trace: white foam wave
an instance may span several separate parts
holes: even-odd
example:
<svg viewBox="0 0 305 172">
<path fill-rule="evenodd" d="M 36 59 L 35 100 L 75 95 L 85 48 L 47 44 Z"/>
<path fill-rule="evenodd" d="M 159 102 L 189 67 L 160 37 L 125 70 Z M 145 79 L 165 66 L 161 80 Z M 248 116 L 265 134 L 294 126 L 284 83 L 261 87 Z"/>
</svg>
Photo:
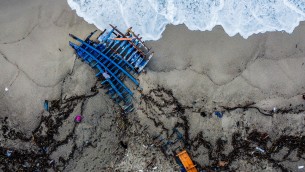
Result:
<svg viewBox="0 0 305 172">
<path fill-rule="evenodd" d="M 85 19 L 86 21 L 95 25 L 100 29 L 108 28 L 108 24 L 117 25 L 119 29 L 125 29 L 132 26 L 137 33 L 140 33 L 144 40 L 155 40 L 159 39 L 167 24 L 185 24 L 191 30 L 210 30 L 216 25 L 222 25 L 225 31 L 231 36 L 238 33 L 245 38 L 255 33 L 262 33 L 268 31 L 284 31 L 291 33 L 300 21 L 305 21 L 305 0 L 68 0 L 68 3 L 72 9 L 76 10 L 77 14 Z"/>
</svg>

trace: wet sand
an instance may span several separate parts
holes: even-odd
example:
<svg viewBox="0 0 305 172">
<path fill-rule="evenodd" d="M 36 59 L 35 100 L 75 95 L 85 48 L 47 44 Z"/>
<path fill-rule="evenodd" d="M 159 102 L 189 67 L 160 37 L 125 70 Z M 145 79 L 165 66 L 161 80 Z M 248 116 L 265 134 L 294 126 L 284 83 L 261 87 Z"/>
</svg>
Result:
<svg viewBox="0 0 305 172">
<path fill-rule="evenodd" d="M 139 79 L 143 90 L 143 95 L 136 91 L 135 100 L 136 110 L 126 118 L 121 117 L 119 110 L 107 96 L 96 79 L 93 70 L 77 58 L 68 44 L 68 33 L 72 33 L 83 38 L 96 28 L 82 20 L 69 7 L 65 1 L 45 1 L 31 0 L 24 2 L 13 0 L 0 1 L 0 141 L 0 168 L 6 171 L 45 169 L 65 171 L 140 171 L 175 171 L 179 169 L 170 152 L 163 152 L 159 144 L 161 136 L 165 140 L 176 140 L 173 128 L 177 128 L 184 136 L 185 142 L 173 145 L 169 150 L 179 147 L 186 148 L 199 167 L 214 170 L 218 168 L 224 171 L 297 171 L 298 166 L 304 165 L 305 149 L 304 131 L 305 113 L 305 100 L 301 98 L 305 90 L 305 23 L 301 23 L 292 34 L 276 32 L 254 35 L 245 40 L 238 35 L 230 38 L 220 26 L 206 32 L 190 31 L 184 26 L 168 26 L 160 40 L 146 43 L 154 49 L 155 55 L 146 69 L 148 73 L 140 75 Z M 49 113 L 43 110 L 44 99 L 52 101 L 53 106 Z M 81 113 L 85 118 L 78 124 L 74 123 L 74 116 Z M 224 114 L 220 119 L 213 113 L 218 110 Z M 227 162 L 227 166 L 219 167 L 219 161 Z M 256 147 L 263 149 L 266 153 L 255 151 Z M 11 157 L 7 156 L 8 149 L 13 151 Z"/>
</svg>

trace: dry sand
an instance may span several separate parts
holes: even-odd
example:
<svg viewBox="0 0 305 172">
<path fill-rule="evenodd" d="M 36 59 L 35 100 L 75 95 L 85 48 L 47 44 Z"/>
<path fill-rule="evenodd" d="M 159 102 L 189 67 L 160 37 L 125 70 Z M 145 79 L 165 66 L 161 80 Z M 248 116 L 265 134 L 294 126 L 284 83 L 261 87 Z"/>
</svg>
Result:
<svg viewBox="0 0 305 172">
<path fill-rule="evenodd" d="M 304 127 L 305 119 L 303 94 L 305 90 L 305 23 L 301 23 L 292 34 L 277 32 L 254 35 L 245 40 L 238 35 L 230 38 L 220 26 L 206 32 L 190 31 L 184 26 L 168 26 L 160 40 L 147 43 L 155 50 L 155 56 L 148 65 L 146 74 L 142 74 L 139 78 L 143 91 L 143 95 L 137 93 L 135 97 L 136 110 L 125 119 L 121 117 L 117 108 L 98 85 L 93 70 L 76 58 L 72 49 L 68 45 L 68 32 L 83 37 L 96 28 L 81 19 L 69 7 L 65 1 L 29 0 L 25 2 L 17 0 L 1 0 L 0 5 L 0 132 L 0 167 L 4 171 L 29 170 L 42 169 L 70 171 L 177 171 L 178 167 L 174 162 L 173 157 L 164 155 L 157 143 L 160 135 L 169 140 L 174 139 L 173 130 L 175 126 L 184 135 L 189 152 L 199 167 L 207 167 L 211 170 L 221 160 L 230 163 L 220 170 L 227 171 L 297 171 L 298 166 L 304 165 L 305 151 Z M 54 107 L 50 113 L 43 110 L 43 100 L 53 100 Z M 81 114 L 85 117 L 81 123 L 75 124 L 73 119 L 76 114 Z M 216 111 L 224 111 L 223 118 L 219 118 L 212 113 Z M 263 148 L 267 153 L 254 152 L 256 146 Z M 14 151 L 10 157 L 5 156 L 8 150 Z M 263 132 L 270 136 L 265 139 Z"/>
</svg>

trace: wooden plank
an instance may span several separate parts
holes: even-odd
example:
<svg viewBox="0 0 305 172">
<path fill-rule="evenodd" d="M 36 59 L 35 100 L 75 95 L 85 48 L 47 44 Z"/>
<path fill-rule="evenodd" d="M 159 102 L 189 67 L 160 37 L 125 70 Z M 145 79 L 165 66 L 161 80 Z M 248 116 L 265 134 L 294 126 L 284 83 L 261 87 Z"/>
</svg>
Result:
<svg viewBox="0 0 305 172">
<path fill-rule="evenodd" d="M 188 172 L 198 172 L 198 171 L 195 167 L 195 166 L 192 161 L 187 152 L 185 151 L 187 150 L 183 150 L 183 151 L 177 154 L 177 155 L 185 168 L 187 171 Z"/>
<path fill-rule="evenodd" d="M 133 42 L 129 41 L 128 42 L 143 56 L 143 58 L 147 59 L 146 58 L 146 56 L 143 51 L 138 48 Z M 126 38 L 126 35 L 121 32 L 112 25 L 110 24 L 111 27 L 116 31 L 124 38 Z"/>
<path fill-rule="evenodd" d="M 131 38 L 110 38 L 114 40 L 125 41 L 131 41 L 133 39 Z"/>
<path fill-rule="evenodd" d="M 141 39 L 142 38 L 137 37 L 139 36 L 139 34 L 137 35 L 131 30 L 132 28 L 131 26 L 128 30 L 128 32 L 131 32 L 143 45 L 147 48 L 144 43 Z"/>
</svg>

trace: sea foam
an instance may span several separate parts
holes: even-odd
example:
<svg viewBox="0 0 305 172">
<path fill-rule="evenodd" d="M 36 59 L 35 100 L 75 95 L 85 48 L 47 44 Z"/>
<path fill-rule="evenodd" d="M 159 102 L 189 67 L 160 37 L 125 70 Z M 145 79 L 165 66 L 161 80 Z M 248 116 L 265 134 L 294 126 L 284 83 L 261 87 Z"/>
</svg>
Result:
<svg viewBox="0 0 305 172">
<path fill-rule="evenodd" d="M 268 31 L 284 31 L 291 33 L 300 21 L 305 21 L 305 0 L 67 0 L 70 6 L 79 16 L 84 18 L 89 23 L 93 24 L 100 29 L 108 28 L 109 24 L 113 24 L 122 30 L 132 26 L 134 31 L 140 34 L 144 40 L 155 40 L 159 39 L 167 24 L 185 24 L 191 30 L 202 30 L 200 31 L 211 30 L 216 25 L 221 25 L 228 35 L 232 36 L 238 33 L 245 38 L 256 33 L 262 33 Z"/>
</svg>

